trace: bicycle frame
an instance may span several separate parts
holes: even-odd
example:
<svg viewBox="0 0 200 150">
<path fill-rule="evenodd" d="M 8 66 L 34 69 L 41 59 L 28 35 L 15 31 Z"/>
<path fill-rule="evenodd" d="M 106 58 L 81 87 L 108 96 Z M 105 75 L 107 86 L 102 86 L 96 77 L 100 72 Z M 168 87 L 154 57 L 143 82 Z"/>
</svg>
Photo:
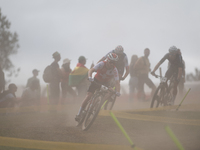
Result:
<svg viewBox="0 0 200 150">
<path fill-rule="evenodd" d="M 160 82 L 159 86 L 158 86 L 156 91 L 153 97 L 151 104 L 151 109 L 154 105 L 155 101 L 157 101 L 157 103 L 156 107 L 158 107 L 159 103 L 161 105 L 167 106 L 165 105 L 169 105 L 169 103 L 172 99 L 173 93 L 172 94 L 174 86 L 175 85 L 173 85 L 175 77 L 175 74 L 173 74 L 170 79 L 168 79 L 165 77 L 160 76 L 156 75 L 156 77 L 160 77 Z"/>
</svg>

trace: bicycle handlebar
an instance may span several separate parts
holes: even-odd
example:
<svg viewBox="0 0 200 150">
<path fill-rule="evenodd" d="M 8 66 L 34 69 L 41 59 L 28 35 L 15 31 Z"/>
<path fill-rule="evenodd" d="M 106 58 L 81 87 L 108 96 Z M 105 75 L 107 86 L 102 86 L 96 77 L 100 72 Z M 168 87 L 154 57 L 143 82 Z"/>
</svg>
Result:
<svg viewBox="0 0 200 150">
<path fill-rule="evenodd" d="M 109 89 L 107 90 L 113 93 L 116 94 L 116 91 L 110 90 L 110 87 L 99 83 L 95 81 L 90 81 L 93 82 L 98 85 L 102 87 L 103 86 Z"/>
</svg>

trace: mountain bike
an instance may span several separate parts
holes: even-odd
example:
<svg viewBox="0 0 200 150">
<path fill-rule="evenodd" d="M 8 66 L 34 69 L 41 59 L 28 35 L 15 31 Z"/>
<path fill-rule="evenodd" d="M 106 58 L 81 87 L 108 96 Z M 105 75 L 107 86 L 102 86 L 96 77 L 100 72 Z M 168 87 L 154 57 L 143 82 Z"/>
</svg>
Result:
<svg viewBox="0 0 200 150">
<path fill-rule="evenodd" d="M 78 126 L 82 125 L 82 129 L 83 131 L 87 131 L 91 126 L 95 120 L 98 115 L 99 112 L 101 108 L 105 101 L 105 95 L 110 92 L 112 93 L 112 96 L 115 92 L 108 89 L 110 88 L 104 85 L 101 85 L 101 88 L 95 91 L 95 92 L 91 98 L 87 103 L 85 107 L 81 113 L 80 116 L 80 120 L 78 121 L 76 126 Z M 93 82 L 95 82 L 94 80 Z M 98 82 L 97 84 L 99 84 Z"/>
<path fill-rule="evenodd" d="M 171 101 L 172 103 L 173 97 L 173 92 L 175 80 L 176 78 L 175 79 L 175 74 L 173 74 L 171 78 L 169 80 L 165 77 L 160 76 L 156 75 L 154 76 L 158 78 L 160 78 L 160 83 L 155 92 L 152 99 L 151 103 L 150 108 L 157 107 L 160 105 L 161 106 L 166 106 L 170 105 Z"/>
</svg>

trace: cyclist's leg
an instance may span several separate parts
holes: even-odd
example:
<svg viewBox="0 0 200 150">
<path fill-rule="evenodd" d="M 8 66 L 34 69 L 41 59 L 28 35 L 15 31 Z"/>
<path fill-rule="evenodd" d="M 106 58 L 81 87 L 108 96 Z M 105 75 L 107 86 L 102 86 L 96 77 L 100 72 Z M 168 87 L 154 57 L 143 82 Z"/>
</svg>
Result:
<svg viewBox="0 0 200 150">
<path fill-rule="evenodd" d="M 79 117 L 82 111 L 86 105 L 88 101 L 89 99 L 90 101 L 90 99 L 96 90 L 100 88 L 100 85 L 95 84 L 95 82 L 92 82 L 89 88 L 86 96 L 82 103 L 82 104 L 76 117 L 77 118 Z M 75 119 L 77 120 L 79 119 Z"/>
<path fill-rule="evenodd" d="M 167 71 L 165 75 L 166 78 L 169 79 L 174 75 L 175 72 L 176 73 L 176 79 L 177 79 L 177 73 L 176 72 L 179 71 L 174 69 L 175 68 L 170 67 Z M 177 91 L 177 83 L 174 83 L 173 92 L 171 103 L 173 106 L 176 97 Z"/>
<path fill-rule="evenodd" d="M 184 79 L 182 77 L 179 83 L 178 82 L 179 95 L 182 96 L 183 95 L 184 87 Z"/>
<path fill-rule="evenodd" d="M 175 78 L 173 90 L 173 99 L 172 100 L 173 104 L 174 104 L 176 97 L 178 89 L 178 79 L 177 81 L 178 72 L 176 72 L 174 76 L 175 76 Z"/>
</svg>

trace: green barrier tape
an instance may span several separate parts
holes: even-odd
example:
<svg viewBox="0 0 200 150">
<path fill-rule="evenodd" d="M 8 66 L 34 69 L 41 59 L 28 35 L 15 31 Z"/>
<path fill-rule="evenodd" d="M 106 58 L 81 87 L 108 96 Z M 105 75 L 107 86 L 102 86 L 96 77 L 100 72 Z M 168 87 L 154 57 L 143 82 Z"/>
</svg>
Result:
<svg viewBox="0 0 200 150">
<path fill-rule="evenodd" d="M 184 150 L 183 146 L 181 144 L 172 131 L 167 125 L 165 128 L 166 131 L 174 142 L 178 148 L 180 150 Z"/>
<path fill-rule="evenodd" d="M 179 108 L 186 97 L 189 92 L 190 92 L 191 88 L 189 88 L 189 89 L 185 95 L 181 102 L 176 109 L 177 112 Z"/>
<path fill-rule="evenodd" d="M 47 101 L 49 105 L 49 87 L 47 83 L 46 87 L 47 93 Z"/>
<path fill-rule="evenodd" d="M 110 110 L 110 114 L 113 119 L 117 125 L 123 133 L 131 145 L 131 147 L 135 149 L 135 145 L 134 144 L 124 129 L 120 123 L 112 112 Z"/>
<path fill-rule="evenodd" d="M 103 109 L 108 100 L 106 100 L 102 106 L 101 109 Z"/>
<path fill-rule="evenodd" d="M 101 109 L 103 109 L 105 105 L 108 101 L 107 99 L 102 106 Z M 115 87 L 112 88 L 115 90 Z"/>
</svg>

